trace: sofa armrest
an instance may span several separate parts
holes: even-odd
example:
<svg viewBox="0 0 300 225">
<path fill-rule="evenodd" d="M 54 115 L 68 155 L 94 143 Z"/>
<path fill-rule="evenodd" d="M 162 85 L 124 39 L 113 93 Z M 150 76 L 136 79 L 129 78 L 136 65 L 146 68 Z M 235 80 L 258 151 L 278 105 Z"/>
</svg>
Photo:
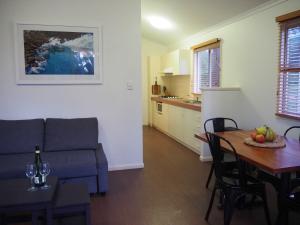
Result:
<svg viewBox="0 0 300 225">
<path fill-rule="evenodd" d="M 96 164 L 98 175 L 97 183 L 98 193 L 102 193 L 103 194 L 107 192 L 108 190 L 108 164 L 106 156 L 103 150 L 102 144 L 100 143 L 99 142 L 95 151 L 96 159 Z"/>
</svg>

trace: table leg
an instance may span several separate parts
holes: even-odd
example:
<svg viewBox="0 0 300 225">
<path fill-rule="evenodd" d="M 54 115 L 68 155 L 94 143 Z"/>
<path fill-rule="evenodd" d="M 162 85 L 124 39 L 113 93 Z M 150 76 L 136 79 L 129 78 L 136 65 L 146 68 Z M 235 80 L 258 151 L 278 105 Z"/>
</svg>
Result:
<svg viewBox="0 0 300 225">
<path fill-rule="evenodd" d="M 6 215 L 4 214 L 0 214 L 0 225 L 6 225 L 7 224 L 6 221 Z"/>
<path fill-rule="evenodd" d="M 38 225 L 38 212 L 37 211 L 33 211 L 32 214 L 32 225 Z"/>
<path fill-rule="evenodd" d="M 91 225 L 91 216 L 90 209 L 90 205 L 87 205 L 85 209 L 85 215 L 86 225 Z"/>
<path fill-rule="evenodd" d="M 46 210 L 46 217 L 47 225 L 52 225 L 53 223 L 53 215 L 52 206 L 48 206 Z"/>
<path fill-rule="evenodd" d="M 280 186 L 278 196 L 278 215 L 276 225 L 287 225 L 288 223 L 288 211 L 284 204 L 285 200 L 286 197 L 289 192 L 290 174 L 291 173 L 282 173 L 281 175 L 280 182 Z"/>
</svg>

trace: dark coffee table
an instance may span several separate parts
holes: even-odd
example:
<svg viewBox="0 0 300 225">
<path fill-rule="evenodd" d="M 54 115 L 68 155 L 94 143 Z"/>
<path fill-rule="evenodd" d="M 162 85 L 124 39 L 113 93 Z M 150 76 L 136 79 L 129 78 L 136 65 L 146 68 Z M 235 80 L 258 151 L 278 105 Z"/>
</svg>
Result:
<svg viewBox="0 0 300 225">
<path fill-rule="evenodd" d="M 70 183 L 66 183 L 66 184 L 59 185 L 57 189 L 57 193 L 55 197 L 55 202 L 54 206 L 53 211 L 54 218 L 63 218 L 67 216 L 77 215 L 79 214 L 84 216 L 84 220 L 86 225 L 91 225 L 90 206 L 90 197 L 87 186 L 86 185 L 82 183 L 74 184 Z"/>
<path fill-rule="evenodd" d="M 30 184 L 28 179 L 20 179 L 4 180 L 0 181 L 0 225 L 6 224 L 5 218 L 7 214 L 22 212 L 31 212 L 32 225 L 38 225 L 38 218 L 42 216 L 46 218 L 47 225 L 53 225 L 53 218 L 63 218 L 70 215 L 77 215 L 79 214 L 84 216 L 85 225 L 91 225 L 90 206 L 90 198 L 87 186 L 84 184 L 76 184 L 68 183 L 59 185 L 56 177 L 47 177 L 47 183 L 52 187 L 47 190 L 40 190 L 32 192 L 28 192 L 27 190 Z"/>
<path fill-rule="evenodd" d="M 29 179 L 21 179 L 1 180 L 0 183 L 0 219 L 1 224 L 5 224 L 5 215 L 10 213 L 25 212 L 31 212 L 32 216 L 32 224 L 34 225 L 38 224 L 38 216 L 41 212 L 46 215 L 47 225 L 52 225 L 53 221 L 52 211 L 53 209 L 53 202 L 58 181 L 56 177 L 48 177 L 47 183 L 51 185 L 51 188 L 44 190 L 40 190 L 32 192 L 28 192 L 27 190 L 30 186 Z"/>
</svg>

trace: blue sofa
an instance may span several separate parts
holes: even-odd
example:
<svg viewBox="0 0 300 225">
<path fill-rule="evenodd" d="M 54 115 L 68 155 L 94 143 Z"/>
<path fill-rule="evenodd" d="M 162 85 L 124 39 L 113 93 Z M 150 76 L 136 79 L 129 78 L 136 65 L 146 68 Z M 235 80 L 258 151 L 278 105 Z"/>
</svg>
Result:
<svg viewBox="0 0 300 225">
<path fill-rule="evenodd" d="M 25 177 L 25 164 L 34 162 L 34 154 L 35 146 L 39 145 L 41 149 L 41 155 L 42 161 L 46 161 L 50 163 L 51 169 L 50 175 L 57 176 L 61 183 L 70 182 L 83 182 L 87 184 L 90 193 L 98 193 L 105 194 L 108 189 L 108 166 L 106 157 L 101 144 L 98 141 L 98 123 L 97 118 L 87 118 L 65 119 L 47 118 L 49 119 L 15 120 L 0 120 L 0 179 L 18 178 Z"/>
</svg>

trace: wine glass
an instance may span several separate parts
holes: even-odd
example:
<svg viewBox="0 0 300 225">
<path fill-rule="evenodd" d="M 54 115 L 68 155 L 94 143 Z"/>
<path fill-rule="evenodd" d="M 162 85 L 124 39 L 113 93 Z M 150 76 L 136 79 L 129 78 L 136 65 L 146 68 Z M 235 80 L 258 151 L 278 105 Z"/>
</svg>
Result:
<svg viewBox="0 0 300 225">
<path fill-rule="evenodd" d="M 48 162 L 44 162 L 41 164 L 40 173 L 43 177 L 44 175 L 45 183 L 41 188 L 42 189 L 49 189 L 50 187 L 50 185 L 47 185 L 46 181 L 46 177 L 50 174 L 50 164 Z"/>
<path fill-rule="evenodd" d="M 36 174 L 37 174 L 37 170 L 35 165 L 33 164 L 27 164 L 26 167 L 25 173 L 28 178 L 30 179 L 31 187 L 26 190 L 29 191 L 35 191 L 38 189 L 34 186 L 33 179 Z"/>
</svg>

